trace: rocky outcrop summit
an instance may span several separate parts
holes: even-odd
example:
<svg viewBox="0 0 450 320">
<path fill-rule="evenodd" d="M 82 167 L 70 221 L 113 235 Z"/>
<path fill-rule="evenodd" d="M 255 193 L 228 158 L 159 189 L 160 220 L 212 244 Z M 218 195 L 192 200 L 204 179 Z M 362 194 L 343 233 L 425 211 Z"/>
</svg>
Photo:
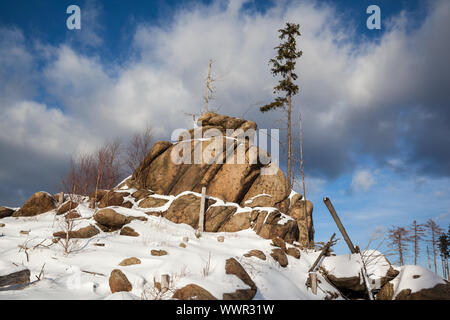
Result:
<svg viewBox="0 0 450 320">
<path fill-rule="evenodd" d="M 235 207 L 225 206 L 212 207 L 206 214 L 206 227 L 212 231 L 236 231 L 251 227 L 252 222 L 258 225 L 257 218 L 262 210 L 257 208 L 274 208 L 278 211 L 273 213 L 270 220 L 276 220 L 280 213 L 289 215 L 297 221 L 297 231 L 290 230 L 286 241 L 299 240 L 302 246 L 307 246 L 314 240 L 314 232 L 312 216 L 313 204 L 306 200 L 306 206 L 300 195 L 292 197 L 285 174 L 273 163 L 263 165 L 260 154 L 267 156 L 266 152 L 250 144 L 247 136 L 239 135 L 248 130 L 255 130 L 258 126 L 253 122 L 207 112 L 198 119 L 198 124 L 203 126 L 191 130 L 186 133 L 187 138 L 174 143 L 163 141 L 156 142 L 146 157 L 127 182 L 129 186 L 138 190 L 151 190 L 157 194 L 177 196 L 188 190 L 199 194 L 205 186 L 207 196 L 253 209 L 249 213 L 235 217 Z M 192 207 L 200 200 L 191 195 L 177 201 L 165 216 L 171 220 L 195 225 L 196 214 Z M 213 130 L 223 138 L 223 148 L 214 149 L 215 138 L 203 138 L 204 133 Z M 192 163 L 174 163 L 173 158 L 178 156 L 180 148 L 184 153 L 189 151 Z M 245 152 L 245 162 L 237 164 L 226 161 L 231 153 L 237 159 L 240 152 Z M 204 151 L 200 161 L 194 162 L 194 156 L 198 150 Z M 224 161 L 208 161 L 209 149 L 215 159 L 221 159 Z M 272 235 L 270 231 L 262 230 L 264 238 Z M 229 221 L 224 227 L 224 220 Z M 195 215 L 191 217 L 187 213 Z"/>
</svg>

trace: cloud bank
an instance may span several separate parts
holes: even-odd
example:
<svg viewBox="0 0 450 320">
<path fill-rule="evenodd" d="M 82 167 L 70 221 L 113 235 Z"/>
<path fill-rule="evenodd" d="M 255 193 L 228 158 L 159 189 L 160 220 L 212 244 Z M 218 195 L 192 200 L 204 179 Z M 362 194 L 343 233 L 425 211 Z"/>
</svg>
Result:
<svg viewBox="0 0 450 320">
<path fill-rule="evenodd" d="M 199 113 L 202 108 L 203 85 L 209 59 L 213 58 L 217 90 L 213 106 L 221 113 L 256 120 L 260 128 L 277 128 L 282 125 L 276 121 L 284 116 L 278 113 L 261 114 L 257 107 L 273 100 L 272 89 L 277 80 L 271 77 L 268 64 L 278 40 L 277 30 L 287 21 L 301 24 L 302 36 L 298 43 L 304 54 L 298 63 L 300 93 L 294 100 L 295 107 L 303 113 L 305 163 L 311 175 L 327 179 L 353 172 L 363 157 L 368 157 L 380 165 L 392 165 L 393 159 L 408 169 L 426 175 L 450 175 L 450 131 L 449 86 L 450 68 L 447 55 L 450 48 L 450 2 L 436 1 L 431 3 L 424 21 L 414 26 L 404 12 L 384 25 L 387 29 L 378 42 L 357 38 L 352 24 L 332 5 L 313 5 L 303 1 L 294 3 L 278 2 L 263 13 L 243 9 L 244 1 L 230 1 L 181 9 L 162 27 L 140 22 L 130 40 L 129 59 L 121 64 L 103 60 L 101 53 L 87 55 L 79 46 L 88 45 L 101 48 L 102 40 L 94 33 L 101 29 L 96 23 L 85 38 L 71 39 L 57 45 L 29 41 L 18 27 L 0 29 L 0 186 L 0 203 L 22 201 L 17 195 L 21 192 L 27 197 L 37 189 L 54 189 L 69 156 L 84 150 L 92 150 L 105 139 L 128 135 L 150 123 L 159 139 L 168 139 L 173 129 L 192 126 L 189 113 Z M 95 20 L 101 9 L 94 7 L 89 16 Z"/>
</svg>

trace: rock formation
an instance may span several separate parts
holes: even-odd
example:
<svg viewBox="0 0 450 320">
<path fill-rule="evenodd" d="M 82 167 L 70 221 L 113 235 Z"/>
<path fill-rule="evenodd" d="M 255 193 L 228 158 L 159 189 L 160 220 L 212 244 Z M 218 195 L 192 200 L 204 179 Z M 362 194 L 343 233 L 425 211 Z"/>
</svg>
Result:
<svg viewBox="0 0 450 320">
<path fill-rule="evenodd" d="M 311 202 L 306 201 L 306 216 L 303 207 L 305 203 L 299 196 L 290 199 L 291 192 L 284 174 L 274 163 L 264 165 L 261 160 L 267 153 L 250 144 L 248 136 L 239 134 L 249 129 L 254 131 L 257 125 L 253 122 L 207 112 L 198 119 L 198 123 L 201 127 L 185 132 L 187 137 L 173 144 L 166 141 L 156 142 L 144 160 L 135 171 L 127 183 L 131 187 L 140 190 L 140 197 L 145 190 L 164 195 L 175 195 L 188 191 L 200 193 L 202 187 L 206 187 L 207 196 L 234 203 L 244 207 L 255 208 L 247 213 L 235 215 L 236 207 L 226 206 L 211 206 L 206 213 L 206 231 L 239 231 L 250 227 L 255 223 L 258 234 L 266 238 L 278 235 L 288 241 L 298 240 L 302 246 L 307 246 L 313 241 L 314 233 L 312 217 L 313 206 Z M 173 203 L 164 215 L 167 219 L 179 223 L 186 223 L 196 228 L 198 223 L 198 211 L 200 199 L 193 195 L 189 194 L 178 199 Z M 280 216 L 280 212 L 289 215 L 296 219 L 297 231 L 292 226 L 280 228 L 276 221 Z M 201 139 L 207 130 L 215 130 L 216 134 L 223 139 L 217 145 L 215 138 Z M 150 199 L 141 202 L 140 206 L 145 208 L 159 205 L 162 201 Z M 258 223 L 258 217 L 265 218 L 268 214 L 274 224 L 270 227 Z M 235 160 L 242 154 L 246 162 L 237 164 L 227 160 L 231 154 Z M 192 163 L 177 163 L 172 160 L 179 159 L 187 154 Z M 278 211 L 269 213 L 258 208 L 274 207 Z M 200 161 L 195 162 L 195 155 L 200 151 Z M 214 160 L 221 159 L 224 161 L 208 161 L 210 155 Z M 264 170 L 270 170 L 272 174 L 262 174 Z M 116 205 L 122 205 L 121 199 Z M 214 148 L 219 145 L 224 148 Z"/>
</svg>

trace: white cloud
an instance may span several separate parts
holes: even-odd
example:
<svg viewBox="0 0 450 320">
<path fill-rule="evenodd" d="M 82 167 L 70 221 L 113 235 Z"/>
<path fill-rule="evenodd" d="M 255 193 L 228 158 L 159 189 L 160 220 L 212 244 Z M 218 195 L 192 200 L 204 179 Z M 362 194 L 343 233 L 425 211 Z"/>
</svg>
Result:
<svg viewBox="0 0 450 320">
<path fill-rule="evenodd" d="M 363 191 L 368 191 L 376 182 L 374 177 L 370 171 L 364 170 L 359 170 L 354 174 L 352 178 L 352 182 L 351 182 L 353 190 L 358 191 L 362 190 Z"/>
</svg>

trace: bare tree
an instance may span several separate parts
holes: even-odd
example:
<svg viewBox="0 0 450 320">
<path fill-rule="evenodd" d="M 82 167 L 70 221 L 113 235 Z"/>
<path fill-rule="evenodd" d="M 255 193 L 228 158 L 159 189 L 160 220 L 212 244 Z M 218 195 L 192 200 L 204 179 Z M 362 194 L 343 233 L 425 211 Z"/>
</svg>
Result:
<svg viewBox="0 0 450 320">
<path fill-rule="evenodd" d="M 409 229 L 411 233 L 411 241 L 413 242 L 414 260 L 414 264 L 417 265 L 417 260 L 419 256 L 420 252 L 420 241 L 422 241 L 424 237 L 425 233 L 425 229 L 423 224 L 419 224 L 415 219 L 411 225 L 410 225 Z"/>
<path fill-rule="evenodd" d="M 437 263 L 438 245 L 439 241 L 438 237 L 444 230 L 436 224 L 434 220 L 431 219 L 427 220 L 427 221 L 424 226 L 429 238 L 428 241 L 431 245 L 434 261 L 434 265 L 435 273 L 437 273 Z"/>
<path fill-rule="evenodd" d="M 112 142 L 108 142 L 103 145 L 94 153 L 84 153 L 76 157 L 71 158 L 70 163 L 70 167 L 68 171 L 62 178 L 62 187 L 65 192 L 82 195 L 88 195 L 98 189 L 110 189 L 119 183 L 123 177 L 121 169 L 120 154 L 121 151 L 119 139 Z"/>
<path fill-rule="evenodd" d="M 410 236 L 410 232 L 409 230 L 402 227 L 397 227 L 395 226 L 388 230 L 388 237 L 390 241 L 390 245 L 397 253 L 399 257 L 399 262 L 401 266 L 404 265 L 404 259 L 406 255 L 408 248 L 408 244 L 411 240 Z"/>
<path fill-rule="evenodd" d="M 150 150 L 153 139 L 153 135 L 152 130 L 148 124 L 145 129 L 140 132 L 136 132 L 131 139 L 130 143 L 126 149 L 126 156 L 125 163 L 128 168 L 129 173 L 133 173 L 139 165 L 144 159 Z"/>
<path fill-rule="evenodd" d="M 211 59 L 210 59 L 209 63 L 207 79 L 206 80 L 206 92 L 204 98 L 205 104 L 204 111 L 205 113 L 209 111 L 208 110 L 209 101 L 213 99 L 213 94 L 215 90 L 213 84 L 215 81 L 215 79 L 211 76 L 213 60 Z"/>
</svg>

